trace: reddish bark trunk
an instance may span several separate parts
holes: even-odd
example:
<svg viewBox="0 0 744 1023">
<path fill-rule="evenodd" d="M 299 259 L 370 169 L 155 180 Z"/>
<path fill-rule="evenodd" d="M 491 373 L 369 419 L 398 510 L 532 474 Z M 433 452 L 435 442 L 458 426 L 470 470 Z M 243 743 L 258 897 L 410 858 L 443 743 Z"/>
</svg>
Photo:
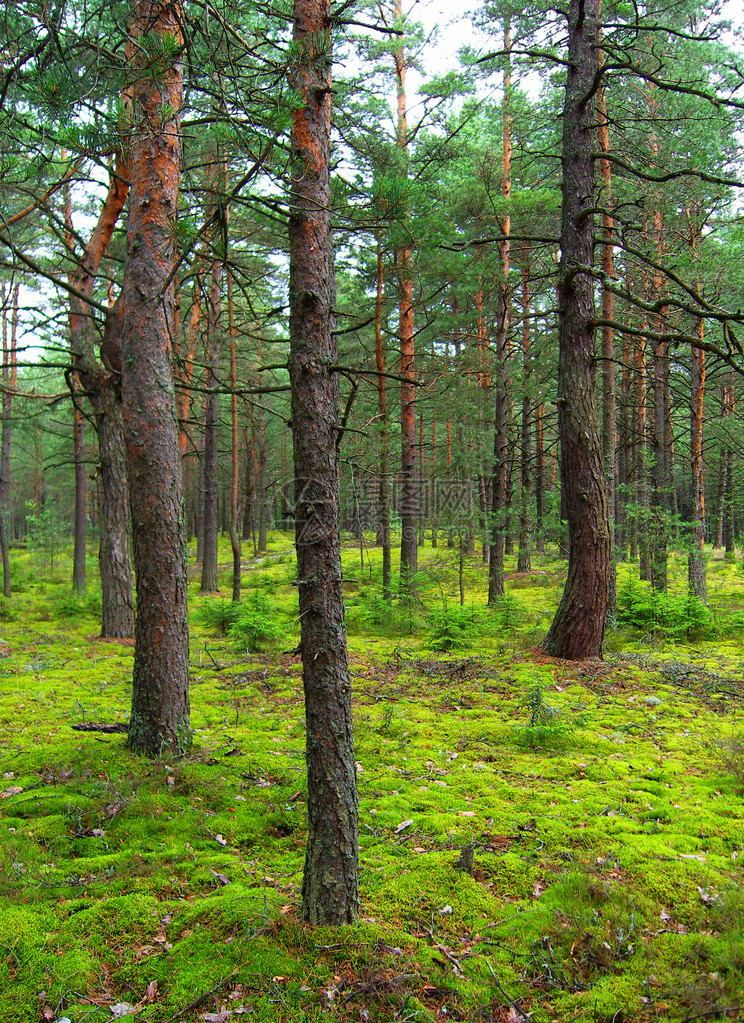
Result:
<svg viewBox="0 0 744 1023">
<path fill-rule="evenodd" d="M 189 714 L 187 589 L 180 456 L 171 363 L 170 339 L 174 328 L 174 290 L 171 281 L 176 259 L 174 244 L 181 162 L 180 114 L 183 84 L 181 52 L 183 11 L 180 0 L 137 0 L 128 51 L 132 101 L 131 189 L 122 306 L 122 393 L 125 445 L 129 478 L 137 590 L 132 706 L 129 728 L 129 747 L 152 756 L 182 750 L 190 744 Z M 147 64 L 146 49 L 137 46 L 137 39 L 145 32 L 162 40 L 166 55 L 159 61 L 157 81 Z"/>
<path fill-rule="evenodd" d="M 396 265 L 398 277 L 400 363 L 401 385 L 401 490 L 400 501 L 401 535 L 400 569 L 401 587 L 404 591 L 412 589 L 414 584 L 413 578 L 418 568 L 417 532 L 419 513 L 419 501 L 416 456 L 415 362 L 412 260 L 411 247 L 405 244 L 398 247 L 396 254 Z M 394 54 L 397 88 L 397 143 L 403 163 L 403 178 L 407 181 L 408 141 L 405 47 L 401 40 L 395 47 Z M 395 0 L 395 25 L 401 24 L 403 19 L 402 0 Z"/>
<path fill-rule="evenodd" d="M 375 312 L 375 349 L 377 374 L 378 405 L 380 422 L 379 441 L 380 472 L 379 479 L 379 522 L 382 550 L 382 590 L 384 599 L 390 599 L 392 594 L 390 515 L 389 445 L 386 380 L 384 375 L 386 368 L 383 346 L 382 323 L 382 315 L 384 291 L 384 270 L 382 242 L 378 231 L 377 240 L 377 278 Z"/>
<path fill-rule="evenodd" d="M 488 603 L 496 603 L 504 594 L 504 556 L 505 550 L 509 459 L 508 454 L 508 424 L 509 402 L 507 365 L 508 353 L 507 332 L 511 297 L 508 279 L 510 267 L 510 217 L 508 212 L 499 222 L 503 238 L 499 245 L 501 279 L 498 290 L 498 298 L 494 384 L 494 466 L 491 486 L 492 505 Z M 511 161 L 512 153 L 510 99 L 511 83 L 510 67 L 508 63 L 504 75 L 504 93 L 502 135 L 502 196 L 508 203 L 511 193 Z M 511 48 L 510 22 L 507 16 L 504 33 L 504 51 L 508 54 Z"/>
<path fill-rule="evenodd" d="M 3 384 L 2 407 L 2 437 L 0 451 L 0 528 L 3 532 L 0 536 L 0 550 L 3 566 L 3 593 L 6 598 L 10 598 L 12 589 L 6 520 L 8 516 L 10 500 L 10 480 L 12 429 L 12 405 L 17 379 L 17 336 L 19 293 L 20 285 L 16 284 L 14 288 L 6 293 L 4 284 L 2 289 L 3 345 L 2 380 Z M 12 315 L 9 333 L 7 315 L 12 292 Z"/>
</svg>

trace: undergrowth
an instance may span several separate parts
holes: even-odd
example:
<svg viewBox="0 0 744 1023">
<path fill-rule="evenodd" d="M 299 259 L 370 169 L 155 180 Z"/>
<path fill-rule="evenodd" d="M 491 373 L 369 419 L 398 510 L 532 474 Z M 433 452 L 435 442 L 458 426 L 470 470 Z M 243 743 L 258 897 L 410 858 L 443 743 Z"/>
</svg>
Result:
<svg viewBox="0 0 744 1023">
<path fill-rule="evenodd" d="M 301 663 L 296 655 L 297 589 L 289 538 L 272 533 L 269 550 L 245 565 L 241 604 L 197 595 L 198 571 L 192 563 L 191 651 L 193 751 L 184 759 L 152 762 L 128 754 L 122 735 L 73 731 L 72 724 L 126 722 L 131 697 L 132 645 L 97 640 L 96 602 L 70 597 L 67 554 L 55 553 L 55 579 L 40 577 L 37 563 L 13 551 L 18 590 L 0 609 L 0 1020 L 15 1023 L 37 1020 L 100 1023 L 128 1015 L 145 1023 L 254 1019 L 276 1023 L 333 1019 L 343 1023 L 438 1021 L 572 1023 L 733 1018 L 744 1001 L 743 783 L 744 651 L 728 623 L 740 610 L 744 580 L 734 565 L 711 563 L 708 584 L 719 638 L 713 644 L 705 615 L 686 601 L 683 558 L 670 564 L 671 596 L 662 607 L 621 569 L 624 615 L 609 639 L 614 653 L 603 662 L 555 663 L 531 648 L 558 604 L 563 566 L 554 554 L 534 559 L 534 585 L 507 560 L 507 593 L 493 609 L 486 609 L 486 569 L 475 557 L 465 565 L 466 603 L 461 607 L 455 550 L 423 548 L 415 596 L 381 598 L 379 551 L 344 548 L 360 813 L 361 915 L 356 925 L 336 931 L 303 925 L 300 904 L 306 825 Z M 229 550 L 224 547 L 222 586 L 229 593 Z"/>
</svg>

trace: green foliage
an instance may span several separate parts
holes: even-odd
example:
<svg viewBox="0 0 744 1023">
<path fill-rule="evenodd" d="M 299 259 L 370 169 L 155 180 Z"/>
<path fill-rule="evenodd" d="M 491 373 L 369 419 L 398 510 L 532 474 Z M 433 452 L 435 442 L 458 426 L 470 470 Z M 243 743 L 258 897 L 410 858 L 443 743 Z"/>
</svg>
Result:
<svg viewBox="0 0 744 1023">
<path fill-rule="evenodd" d="M 689 639 L 712 638 L 715 633 L 715 625 L 711 611 L 691 590 L 683 595 L 671 596 L 643 586 L 630 574 L 625 583 L 618 591 L 617 606 L 617 622 L 643 632 L 675 639 L 685 638 Z"/>
<path fill-rule="evenodd" d="M 234 649 L 250 653 L 258 651 L 280 638 L 286 631 L 286 625 L 281 622 L 274 606 L 263 593 L 255 593 L 248 598 L 245 603 L 238 605 L 239 613 L 236 619 L 228 626 L 227 634 Z"/>
<path fill-rule="evenodd" d="M 67 532 L 66 524 L 62 522 L 54 507 L 53 502 L 49 502 L 37 512 L 33 503 L 28 502 L 26 520 L 28 530 L 27 537 L 27 545 L 39 555 L 44 565 L 48 567 L 51 572 L 54 568 L 54 559 Z"/>
<path fill-rule="evenodd" d="M 701 757 L 700 734 L 731 735 L 726 764 L 741 756 L 741 640 L 730 646 L 724 674 L 720 644 L 707 672 L 681 661 L 679 652 L 634 646 L 604 664 L 555 664 L 525 653 L 500 653 L 490 636 L 496 610 L 486 612 L 477 654 L 435 656 L 428 644 L 432 624 L 391 641 L 374 629 L 351 635 L 361 858 L 365 868 L 365 919 L 336 933 L 304 930 L 298 910 L 305 842 L 302 674 L 298 660 L 266 652 L 244 663 L 215 641 L 215 660 L 192 659 L 194 748 L 183 759 L 155 764 L 127 753 L 123 737 L 71 732 L 69 722 L 124 720 L 129 702 L 133 648 L 94 640 L 88 620 L 59 622 L 57 602 L 69 586 L 69 551 L 62 550 L 55 571 L 60 583 L 41 578 L 32 552 L 14 551 L 14 571 L 28 586 L 11 601 L 18 619 L 3 626 L 0 665 L 0 753 L 4 753 L 0 806 L 0 1019 L 23 1023 L 57 1007 L 74 1021 L 89 1015 L 105 968 L 107 1004 L 142 1002 L 142 1019 L 168 1020 L 228 978 L 225 986 L 196 1012 L 207 1017 L 244 1004 L 269 1023 L 328 1017 L 323 998 L 343 981 L 355 998 L 333 1004 L 340 1023 L 351 1023 L 362 1009 L 380 1023 L 396 1014 L 468 1019 L 509 1014 L 492 975 L 532 1019 L 595 1023 L 623 1012 L 640 1022 L 663 1001 L 670 1021 L 742 1001 L 744 905 L 740 892 L 741 804 L 738 782 L 717 751 Z M 246 571 L 247 607 L 260 608 L 270 623 L 290 620 L 296 592 L 285 572 L 291 540 L 272 537 L 272 552 Z M 415 614 L 448 603 L 456 614 L 456 552 L 442 548 L 430 562 L 425 549 Z M 196 595 L 198 572 L 192 576 L 199 625 L 220 633 L 243 606 Z M 535 586 L 519 589 L 530 619 L 559 595 L 540 584 L 550 560 L 536 556 Z M 373 600 L 379 551 L 369 550 L 374 580 L 353 601 L 407 617 L 408 606 Z M 468 948 L 468 971 L 458 976 L 431 945 L 430 931 L 443 948 Z M 473 558 L 468 583 L 485 609 L 486 571 Z M 722 566 L 731 603 L 739 603 L 740 575 Z M 473 875 L 456 869 L 463 847 L 474 851 Z M 358 549 L 343 550 L 349 579 L 358 564 Z M 151 981 L 159 982 L 153 1005 L 144 1000 Z M 271 581 L 272 592 L 253 586 L 255 576 Z M 576 725 L 578 707 L 587 711 L 583 728 Z M 43 600 L 55 611 L 39 621 Z"/>
<path fill-rule="evenodd" d="M 465 649 L 472 646 L 483 633 L 484 623 L 484 612 L 482 608 L 467 605 L 451 604 L 444 600 L 442 607 L 431 613 L 428 620 L 432 630 L 429 644 L 432 649 L 444 652 Z"/>
<path fill-rule="evenodd" d="M 196 620 L 214 635 L 221 637 L 226 636 L 230 628 L 237 623 L 243 606 L 239 603 L 222 599 L 209 599 L 199 607 L 196 613 Z"/>
<path fill-rule="evenodd" d="M 101 595 L 99 591 L 84 595 L 70 591 L 57 598 L 54 603 L 54 610 L 57 618 L 69 620 L 91 616 L 99 617 L 101 613 Z"/>
<path fill-rule="evenodd" d="M 570 742 L 571 725 L 565 715 L 546 702 L 543 688 L 538 682 L 530 690 L 527 696 L 520 706 L 528 710 L 528 724 L 517 727 L 517 736 L 519 744 L 529 748 L 562 748 Z"/>
<path fill-rule="evenodd" d="M 406 635 L 412 635 L 420 623 L 421 613 L 421 606 L 416 598 L 402 597 L 389 600 L 383 597 L 381 593 L 371 587 L 365 587 L 355 597 L 347 602 L 346 614 L 347 626 L 350 632 L 364 634 L 374 633 L 380 635 L 395 637 Z"/>
<path fill-rule="evenodd" d="M 492 619 L 499 633 L 512 633 L 525 623 L 527 616 L 527 610 L 523 602 L 519 599 L 507 588 L 497 603 L 492 613 Z"/>
<path fill-rule="evenodd" d="M 744 734 L 740 731 L 734 731 L 724 739 L 717 735 L 706 743 L 707 748 L 724 772 L 732 777 L 736 791 L 744 794 Z"/>
</svg>

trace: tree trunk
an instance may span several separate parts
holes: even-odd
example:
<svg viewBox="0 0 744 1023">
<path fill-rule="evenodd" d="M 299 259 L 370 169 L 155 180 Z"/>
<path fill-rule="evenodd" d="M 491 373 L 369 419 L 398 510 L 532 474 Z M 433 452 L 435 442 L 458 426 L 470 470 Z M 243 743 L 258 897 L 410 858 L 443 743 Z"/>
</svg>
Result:
<svg viewBox="0 0 744 1023">
<path fill-rule="evenodd" d="M 510 234 L 511 220 L 508 210 L 499 222 L 503 238 L 499 245 L 501 279 L 498 288 L 495 365 L 494 374 L 494 463 L 491 487 L 491 515 L 488 604 L 495 604 L 504 594 L 504 563 L 507 503 L 508 445 L 508 415 L 507 332 L 509 317 L 510 289 L 508 280 L 510 265 Z M 501 193 L 507 204 L 511 195 L 511 164 L 512 154 L 510 97 L 511 89 L 511 71 L 508 61 L 504 73 L 504 97 L 502 113 L 502 170 Z M 508 57 L 511 46 L 510 20 L 507 15 L 504 31 L 504 50 Z"/>
<path fill-rule="evenodd" d="M 304 105 L 294 111 L 291 141 L 292 181 L 289 229 L 290 253 L 290 370 L 295 476 L 295 520 L 306 724 L 306 748 L 308 779 L 308 836 L 302 891 L 302 917 L 312 924 L 336 925 L 353 922 L 358 913 L 358 807 L 340 554 L 338 452 L 339 401 L 335 323 L 335 276 L 331 232 L 330 144 L 331 112 L 331 0 L 294 0 L 294 44 L 297 55 L 290 82 Z"/>
<path fill-rule="evenodd" d="M 205 376 L 209 392 L 206 396 L 205 405 L 203 471 L 202 542 L 202 569 L 201 592 L 219 592 L 218 571 L 218 440 L 219 396 L 217 392 L 220 358 L 220 335 L 222 260 L 214 257 L 211 267 L 209 292 L 207 299 L 207 327 L 205 349 L 207 368 Z M 220 244 L 214 237 L 213 244 Z"/>
<path fill-rule="evenodd" d="M 536 391 L 535 424 L 535 520 L 536 546 L 539 553 L 545 553 L 545 524 L 544 517 L 545 495 L 545 442 L 544 438 L 545 424 L 545 407 L 538 387 Z"/>
<path fill-rule="evenodd" d="M 396 265 L 398 277 L 400 361 L 401 387 L 401 530 L 400 577 L 402 592 L 413 590 L 418 564 L 417 531 L 419 514 L 418 483 L 416 477 L 415 370 L 414 314 L 413 307 L 412 257 L 410 245 L 404 243 L 396 248 Z M 397 144 L 401 157 L 402 166 L 401 177 L 406 181 L 408 174 L 408 139 L 405 47 L 400 35 L 393 51 L 397 88 Z M 395 0 L 394 16 L 396 25 L 403 24 L 402 0 Z"/>
<path fill-rule="evenodd" d="M 257 443 L 257 478 L 259 523 L 258 538 L 258 553 L 264 553 L 267 549 L 267 540 L 269 509 L 267 473 L 267 460 L 264 413 L 262 408 L 258 407 L 257 412 L 258 420 Z"/>
<path fill-rule="evenodd" d="M 230 346 L 231 424 L 231 474 L 229 531 L 233 561 L 232 594 L 232 602 L 239 602 L 241 598 L 242 548 L 239 528 L 240 514 L 240 505 L 239 501 L 240 485 L 239 430 L 237 382 L 236 335 L 234 312 L 232 274 L 228 265 L 227 274 L 228 326 Z"/>
<path fill-rule="evenodd" d="M 705 381 L 706 377 L 705 354 L 702 349 L 693 347 L 691 353 L 690 433 L 692 498 L 691 517 L 692 534 L 688 562 L 688 580 L 690 589 L 703 603 L 707 603 L 707 593 L 706 570 L 704 550 L 705 522 L 704 479 L 703 470 L 703 432 Z M 699 318 L 697 324 L 698 335 L 702 340 L 704 336 L 704 320 Z"/>
<path fill-rule="evenodd" d="M 121 401 L 111 378 L 106 386 L 99 388 L 95 400 L 99 455 L 100 517 L 99 567 L 102 592 L 102 618 L 101 637 L 106 638 L 131 638 L 134 633 L 133 569 L 131 560 L 129 499 Z"/>
<path fill-rule="evenodd" d="M 84 446 L 84 417 L 76 402 L 73 409 L 73 450 L 75 473 L 74 545 L 73 554 L 73 589 L 76 593 L 84 594 L 87 588 L 86 567 L 87 507 L 88 485 Z"/>
<path fill-rule="evenodd" d="M 654 343 L 653 378 L 653 427 L 651 432 L 653 457 L 651 470 L 652 492 L 651 499 L 652 523 L 651 581 L 653 588 L 665 594 L 667 587 L 667 558 L 669 494 L 667 434 L 666 425 L 667 419 L 665 378 L 667 369 L 666 349 L 663 341 L 657 339 Z M 662 241 L 663 235 L 663 222 L 661 213 L 657 211 L 654 218 L 655 239 L 659 260 L 663 255 Z M 663 284 L 660 273 L 655 271 L 653 286 L 653 302 L 662 302 Z M 657 320 L 657 329 L 660 334 L 663 329 L 665 314 L 661 310 Z"/>
<path fill-rule="evenodd" d="M 646 447 L 647 440 L 648 396 L 646 349 L 646 342 L 644 338 L 638 338 L 635 349 L 636 403 L 635 449 L 636 502 L 637 508 L 634 526 L 639 558 L 639 574 L 641 579 L 650 581 L 650 555 L 648 501 L 648 489 Z"/>
<path fill-rule="evenodd" d="M 185 749 L 190 745 L 189 711 L 187 587 L 180 458 L 171 361 L 170 339 L 174 322 L 174 292 L 172 280 L 176 257 L 174 243 L 181 161 L 180 114 L 183 84 L 182 55 L 174 53 L 174 42 L 182 46 L 183 9 L 179 0 L 137 0 L 128 51 L 132 99 L 131 191 L 123 290 L 122 371 L 123 424 L 130 491 L 137 592 L 132 708 L 129 726 L 129 746 L 153 757 Z M 162 41 L 165 55 L 159 60 L 157 81 L 148 65 L 149 48 L 137 46 L 137 39 L 145 33 Z"/>
<path fill-rule="evenodd" d="M 377 263 L 375 317 L 375 346 L 379 418 L 379 453 L 380 463 L 379 486 L 379 528 L 382 550 L 382 590 L 384 599 L 390 600 L 392 595 L 390 515 L 389 443 L 386 380 L 385 376 L 386 366 L 383 347 L 382 320 L 384 289 L 384 269 L 382 243 L 379 230 L 377 236 Z"/>
<path fill-rule="evenodd" d="M 614 254 L 614 219 L 612 215 L 612 185 L 611 162 L 603 156 L 599 162 L 600 169 L 602 217 L 602 265 L 604 285 L 602 291 L 602 317 L 605 322 L 602 327 L 602 434 L 603 462 L 610 527 L 610 562 L 608 582 L 607 613 L 608 621 L 615 622 L 617 613 L 615 546 L 616 491 L 617 469 L 616 394 L 614 344 L 614 329 L 610 325 L 615 319 L 615 300 L 611 287 L 615 277 Z M 598 138 L 600 149 L 603 154 L 610 152 L 609 126 L 604 80 L 597 92 Z M 600 67 L 604 67 L 604 51 L 600 48 L 599 55 Z"/>
<path fill-rule="evenodd" d="M 573 659 L 601 656 L 606 614 L 610 555 L 610 527 L 602 464 L 602 448 L 595 398 L 595 322 L 593 277 L 582 268 L 593 266 L 594 232 L 594 135 L 596 122 L 594 81 L 597 73 L 599 33 L 598 0 L 571 0 L 569 10 L 569 51 L 563 123 L 563 192 L 561 234 L 560 287 L 560 345 L 557 404 L 561 453 L 561 475 L 569 532 L 569 571 L 560 604 L 543 647 L 550 656 Z"/>
<path fill-rule="evenodd" d="M 8 540 L 5 524 L 9 509 L 12 430 L 12 405 L 17 379 L 17 336 L 19 293 L 20 285 L 16 284 L 12 291 L 12 316 L 9 335 L 7 319 L 7 304 L 10 300 L 11 291 L 6 295 L 4 284 L 2 290 L 2 306 L 3 324 L 2 328 L 3 346 L 2 380 L 3 384 L 2 405 L 2 438 L 0 444 L 0 523 L 2 530 L 0 537 L 0 550 L 3 566 L 3 593 L 6 598 L 11 597 L 11 582 Z"/>
<path fill-rule="evenodd" d="M 530 265 L 528 245 L 524 243 L 522 247 L 522 380 L 522 397 L 520 443 L 520 503 L 519 546 L 517 571 L 527 573 L 531 571 L 532 525 L 530 512 L 532 496 L 531 450 L 532 374 L 531 332 L 529 314 L 531 297 L 530 292 Z"/>
</svg>

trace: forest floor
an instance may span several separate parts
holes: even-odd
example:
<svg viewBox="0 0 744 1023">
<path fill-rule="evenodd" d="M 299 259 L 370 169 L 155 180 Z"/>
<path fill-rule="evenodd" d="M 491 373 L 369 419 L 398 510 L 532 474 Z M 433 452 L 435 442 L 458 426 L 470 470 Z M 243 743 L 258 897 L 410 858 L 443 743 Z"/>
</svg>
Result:
<svg viewBox="0 0 744 1023">
<path fill-rule="evenodd" d="M 536 650 L 559 599 L 565 565 L 553 556 L 536 557 L 530 576 L 507 572 L 507 596 L 496 611 L 485 612 L 486 569 L 475 556 L 465 562 L 466 607 L 460 608 L 455 552 L 444 547 L 421 550 L 420 602 L 380 601 L 379 551 L 344 550 L 360 803 L 361 919 L 352 927 L 336 930 L 303 926 L 298 909 L 305 838 L 304 732 L 293 554 L 289 536 L 273 533 L 267 554 L 244 561 L 245 611 L 239 616 L 224 597 L 201 596 L 192 555 L 192 751 L 186 759 L 152 763 L 127 753 L 122 735 L 72 730 L 75 724 L 127 721 L 133 646 L 97 639 L 97 597 L 71 597 L 69 561 L 39 552 L 13 552 L 15 594 L 0 611 L 0 1021 L 96 1023 L 123 1017 L 155 1023 L 199 1020 L 338 1021 L 615 1021 L 744 1019 L 744 576 L 739 565 L 709 560 L 710 614 L 686 598 L 684 556 L 672 561 L 670 599 L 652 600 L 631 565 L 618 569 L 622 625 L 608 634 L 604 661 L 573 663 L 550 660 Z M 223 592 L 230 593 L 227 548 Z"/>
</svg>

